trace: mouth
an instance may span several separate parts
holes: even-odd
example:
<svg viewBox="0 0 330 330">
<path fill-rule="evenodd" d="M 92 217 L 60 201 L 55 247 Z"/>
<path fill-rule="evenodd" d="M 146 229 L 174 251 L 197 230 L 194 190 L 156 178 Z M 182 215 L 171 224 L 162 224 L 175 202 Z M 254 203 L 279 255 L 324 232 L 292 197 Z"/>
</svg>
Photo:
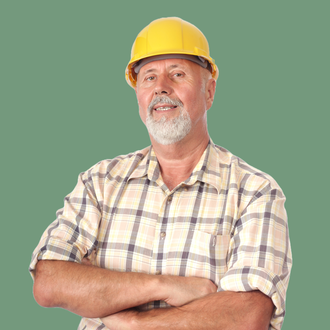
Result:
<svg viewBox="0 0 330 330">
<path fill-rule="evenodd" d="M 152 102 L 151 101 L 148 107 L 148 113 L 151 115 L 154 110 L 156 114 L 157 112 L 161 113 L 170 112 L 175 112 L 177 108 L 183 107 L 183 106 L 182 102 L 178 99 L 173 99 L 167 96 L 163 96 L 161 97 L 157 96 Z"/>
<path fill-rule="evenodd" d="M 153 110 L 158 111 L 166 111 L 173 110 L 177 108 L 177 106 L 173 105 L 175 106 L 171 105 L 159 105 L 161 106 L 157 106 L 153 108 Z"/>
</svg>

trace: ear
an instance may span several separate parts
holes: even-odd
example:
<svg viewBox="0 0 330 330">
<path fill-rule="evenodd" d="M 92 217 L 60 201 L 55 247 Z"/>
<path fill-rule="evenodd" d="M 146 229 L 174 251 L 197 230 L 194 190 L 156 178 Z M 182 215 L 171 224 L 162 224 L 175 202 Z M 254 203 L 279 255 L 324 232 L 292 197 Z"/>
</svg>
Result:
<svg viewBox="0 0 330 330">
<path fill-rule="evenodd" d="M 206 84 L 206 97 L 207 109 L 208 111 L 211 107 L 213 103 L 215 94 L 216 87 L 216 83 L 215 79 L 212 78 L 208 80 Z"/>
</svg>

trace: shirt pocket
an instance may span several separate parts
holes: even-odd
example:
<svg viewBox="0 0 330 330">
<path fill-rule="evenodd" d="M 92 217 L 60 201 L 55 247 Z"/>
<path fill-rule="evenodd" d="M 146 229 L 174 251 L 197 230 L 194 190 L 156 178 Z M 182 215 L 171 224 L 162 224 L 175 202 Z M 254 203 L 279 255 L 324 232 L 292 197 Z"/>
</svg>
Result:
<svg viewBox="0 0 330 330">
<path fill-rule="evenodd" d="M 167 256 L 166 269 L 166 273 L 183 276 L 194 276 L 211 279 L 217 285 L 227 270 L 227 257 L 230 238 L 230 235 L 216 235 L 196 230 L 188 230 L 185 235 L 181 235 L 180 241 L 175 241 L 172 236 L 172 239 Z"/>
</svg>

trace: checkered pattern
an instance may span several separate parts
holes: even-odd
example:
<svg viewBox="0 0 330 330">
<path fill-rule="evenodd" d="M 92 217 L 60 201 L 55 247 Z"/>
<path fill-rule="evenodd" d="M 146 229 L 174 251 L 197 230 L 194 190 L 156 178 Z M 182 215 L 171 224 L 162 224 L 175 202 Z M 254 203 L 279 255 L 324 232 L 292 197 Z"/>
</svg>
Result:
<svg viewBox="0 0 330 330">
<path fill-rule="evenodd" d="M 182 276 L 197 276 L 207 278 L 216 283 L 219 291 L 244 291 L 259 290 L 271 297 L 276 308 L 269 329 L 281 329 L 285 310 L 285 298 L 292 261 L 286 214 L 284 207 L 285 197 L 276 182 L 268 175 L 250 166 L 223 148 L 215 145 L 211 140 L 202 157 L 189 178 L 170 191 L 162 180 L 158 163 L 153 149 L 149 148 L 124 156 L 100 162 L 84 173 L 80 174 L 77 185 L 71 194 L 66 196 L 64 208 L 58 211 L 56 220 L 47 228 L 33 254 L 30 269 L 32 275 L 38 260 L 46 259 L 65 260 L 80 263 L 84 257 L 93 255 L 92 263 L 100 267 L 122 272 L 140 272 L 150 274 L 168 274 Z M 78 329 L 105 329 L 100 320 L 83 318 Z M 141 306 L 140 310 L 167 307 L 166 302 L 158 301 Z"/>
</svg>

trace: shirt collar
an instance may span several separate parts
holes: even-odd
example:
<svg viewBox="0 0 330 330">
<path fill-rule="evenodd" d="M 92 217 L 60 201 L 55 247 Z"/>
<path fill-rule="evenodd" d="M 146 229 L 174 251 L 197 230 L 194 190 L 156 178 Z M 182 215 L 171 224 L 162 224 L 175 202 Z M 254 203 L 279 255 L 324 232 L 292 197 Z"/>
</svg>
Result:
<svg viewBox="0 0 330 330">
<path fill-rule="evenodd" d="M 193 185 L 196 181 L 200 181 L 210 185 L 217 189 L 218 193 L 220 192 L 221 188 L 220 167 L 218 155 L 216 148 L 212 140 L 210 139 L 209 143 L 199 161 L 195 167 L 189 178 L 184 183 L 188 185 Z"/>
<path fill-rule="evenodd" d="M 156 181 L 159 179 L 160 175 L 160 170 L 157 158 L 152 146 L 149 146 L 149 147 L 143 150 L 142 153 L 144 156 L 139 164 L 129 177 L 128 180 L 132 179 L 133 178 L 139 178 L 147 175 L 148 179 L 151 181 Z"/>
<path fill-rule="evenodd" d="M 220 161 L 218 153 L 216 147 L 211 139 L 199 161 L 195 167 L 189 178 L 183 183 L 186 185 L 193 185 L 196 181 L 200 181 L 213 186 L 219 193 L 221 189 L 220 166 Z M 147 175 L 150 181 L 157 181 L 160 176 L 160 170 L 156 155 L 151 145 L 140 152 L 144 155 L 144 156 L 139 164 L 129 177 L 128 180 L 135 178 L 139 178 Z"/>
<path fill-rule="evenodd" d="M 150 160 L 149 161 L 150 156 L 151 146 L 148 147 L 144 149 L 139 152 L 141 155 L 141 160 L 140 162 L 133 172 L 132 172 L 127 181 L 134 178 L 138 178 L 142 177 L 146 175 L 148 171 Z"/>
</svg>

